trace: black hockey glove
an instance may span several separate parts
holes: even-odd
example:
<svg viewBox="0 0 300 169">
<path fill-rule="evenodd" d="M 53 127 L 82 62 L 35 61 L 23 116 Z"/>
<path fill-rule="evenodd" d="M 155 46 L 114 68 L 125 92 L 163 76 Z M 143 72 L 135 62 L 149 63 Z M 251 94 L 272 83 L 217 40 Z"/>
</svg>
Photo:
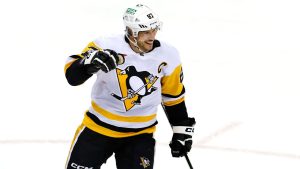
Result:
<svg viewBox="0 0 300 169">
<path fill-rule="evenodd" d="M 192 146 L 192 136 L 194 132 L 194 127 L 195 123 L 196 123 L 194 118 L 188 118 L 188 119 L 179 123 L 175 126 L 172 127 L 173 131 L 173 135 L 172 140 L 169 145 L 171 149 L 172 156 L 175 157 L 181 157 L 191 150 Z"/>
<path fill-rule="evenodd" d="M 124 60 L 123 56 L 122 55 L 118 55 L 115 51 L 109 49 L 105 49 L 103 50 L 97 50 L 93 51 L 84 57 L 83 61 L 82 62 L 86 67 L 87 68 L 87 72 L 91 74 L 98 72 L 100 70 L 104 71 L 106 73 L 116 68 L 118 64 L 122 63 Z"/>
</svg>

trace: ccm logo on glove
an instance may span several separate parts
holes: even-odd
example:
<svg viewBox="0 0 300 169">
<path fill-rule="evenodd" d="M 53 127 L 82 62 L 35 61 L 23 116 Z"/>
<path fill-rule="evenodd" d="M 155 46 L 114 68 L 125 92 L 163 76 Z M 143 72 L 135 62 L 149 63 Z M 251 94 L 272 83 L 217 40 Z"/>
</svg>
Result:
<svg viewBox="0 0 300 169">
<path fill-rule="evenodd" d="M 185 132 L 186 130 L 186 132 L 190 132 L 194 133 L 194 128 L 186 128 Z"/>
</svg>

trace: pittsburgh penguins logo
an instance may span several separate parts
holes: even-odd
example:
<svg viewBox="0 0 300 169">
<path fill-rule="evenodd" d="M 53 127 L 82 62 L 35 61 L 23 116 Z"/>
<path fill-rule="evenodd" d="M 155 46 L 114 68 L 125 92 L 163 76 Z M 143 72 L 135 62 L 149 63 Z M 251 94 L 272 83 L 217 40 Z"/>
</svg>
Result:
<svg viewBox="0 0 300 169">
<path fill-rule="evenodd" d="M 129 110 L 136 105 L 140 105 L 142 101 L 142 98 L 148 95 L 157 90 L 158 89 L 152 85 L 157 81 L 158 77 L 146 71 L 144 71 L 138 72 L 134 66 L 128 66 L 123 70 L 116 68 L 118 69 L 116 69 L 119 82 L 119 84 L 122 96 L 118 96 L 118 95 L 114 93 L 110 94 L 115 98 L 119 100 L 124 102 L 125 107 L 127 111 Z"/>
<path fill-rule="evenodd" d="M 144 157 L 140 157 L 141 162 L 140 165 L 144 167 L 142 168 L 146 168 L 150 166 L 151 164 L 151 162 L 148 158 Z"/>
</svg>

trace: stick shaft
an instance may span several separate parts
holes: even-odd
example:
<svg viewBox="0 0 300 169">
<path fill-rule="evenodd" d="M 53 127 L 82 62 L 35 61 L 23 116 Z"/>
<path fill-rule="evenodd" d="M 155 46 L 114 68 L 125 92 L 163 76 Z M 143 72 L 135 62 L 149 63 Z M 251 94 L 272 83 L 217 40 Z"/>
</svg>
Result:
<svg viewBox="0 0 300 169">
<path fill-rule="evenodd" d="M 193 169 L 193 167 L 191 163 L 187 154 L 186 152 L 184 155 L 187 162 L 190 168 L 191 169 Z"/>
</svg>

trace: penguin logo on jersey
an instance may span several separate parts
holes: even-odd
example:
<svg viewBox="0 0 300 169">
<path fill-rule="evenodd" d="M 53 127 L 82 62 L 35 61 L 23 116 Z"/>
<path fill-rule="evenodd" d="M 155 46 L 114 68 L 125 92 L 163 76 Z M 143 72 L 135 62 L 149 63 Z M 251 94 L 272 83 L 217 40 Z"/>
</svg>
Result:
<svg viewBox="0 0 300 169">
<path fill-rule="evenodd" d="M 120 96 L 114 93 L 111 94 L 113 97 L 123 102 L 127 111 L 129 110 L 136 105 L 140 105 L 142 101 L 142 98 L 148 95 L 157 90 L 157 88 L 153 86 L 156 81 L 157 81 L 158 77 L 146 71 L 137 71 L 135 67 L 133 66 L 129 66 L 122 70 L 118 68 L 116 69 L 119 82 L 119 84 L 122 96 Z"/>
</svg>

